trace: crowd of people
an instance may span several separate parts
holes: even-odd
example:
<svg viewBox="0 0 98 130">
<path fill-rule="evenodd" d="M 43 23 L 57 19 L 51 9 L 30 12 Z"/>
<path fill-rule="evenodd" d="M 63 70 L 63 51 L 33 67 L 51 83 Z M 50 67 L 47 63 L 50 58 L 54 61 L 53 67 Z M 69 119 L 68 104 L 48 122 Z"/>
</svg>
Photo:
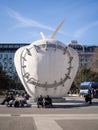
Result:
<svg viewBox="0 0 98 130">
<path fill-rule="evenodd" d="M 5 93 L 5 97 L 1 104 L 1 105 L 5 105 L 6 104 L 8 106 L 13 107 L 11 106 L 18 107 L 25 107 L 23 106 L 28 105 L 27 100 L 29 99 L 29 95 L 26 93 L 20 94 L 22 95 L 18 94 L 14 95 L 11 93 Z"/>
<path fill-rule="evenodd" d="M 23 107 L 28 105 L 27 100 L 29 100 L 29 95 L 27 93 L 19 94 L 13 95 L 15 94 L 9 93 L 5 93 L 5 97 L 1 104 L 1 105 L 5 105 L 5 104 L 10 107 L 14 106 L 15 107 Z M 51 107 L 52 105 L 52 100 L 50 96 L 48 95 L 45 97 L 44 98 L 41 94 L 37 99 L 37 105 L 38 109 L 40 107 Z"/>
<path fill-rule="evenodd" d="M 5 97 L 1 104 L 2 105 L 6 104 L 8 106 L 13 107 L 11 106 L 18 107 L 23 107 L 28 105 L 27 100 L 29 100 L 29 95 L 26 93 L 24 93 L 20 95 L 18 94 L 14 95 L 10 93 L 5 93 Z M 38 108 L 42 107 L 46 108 L 47 107 L 52 107 L 52 98 L 48 95 L 45 97 L 44 98 L 41 94 L 37 99 L 37 106 Z M 85 102 L 91 104 L 92 104 L 92 90 L 89 89 L 89 90 L 88 94 L 84 96 L 85 98 Z"/>
</svg>

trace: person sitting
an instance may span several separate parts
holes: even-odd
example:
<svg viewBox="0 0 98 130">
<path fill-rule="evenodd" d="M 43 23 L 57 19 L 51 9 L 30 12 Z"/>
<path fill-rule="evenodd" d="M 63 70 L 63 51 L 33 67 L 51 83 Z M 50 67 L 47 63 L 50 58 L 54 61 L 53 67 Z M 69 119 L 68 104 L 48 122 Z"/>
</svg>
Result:
<svg viewBox="0 0 98 130">
<path fill-rule="evenodd" d="M 23 97 L 27 100 L 29 100 L 30 97 L 26 92 L 22 94 L 22 98 Z"/>
<path fill-rule="evenodd" d="M 5 105 L 3 104 L 7 103 L 7 106 L 12 99 L 13 101 L 13 96 L 10 94 L 5 94 L 5 98 L 1 104 L 1 105 Z"/>
<path fill-rule="evenodd" d="M 45 98 L 45 105 L 44 103 L 45 107 L 48 106 L 52 106 L 52 100 L 49 96 L 48 94 Z"/>
<path fill-rule="evenodd" d="M 43 98 L 41 94 L 38 98 L 37 103 L 37 104 L 38 109 L 41 105 L 43 108 Z"/>
<path fill-rule="evenodd" d="M 27 102 L 27 98 L 25 94 L 21 96 L 23 97 L 20 98 L 20 106 L 23 107 L 26 105 L 28 105 Z"/>
<path fill-rule="evenodd" d="M 14 94 L 10 94 L 10 98 L 8 104 L 6 105 L 12 107 L 13 103 L 14 103 L 15 99 L 13 95 Z"/>
<path fill-rule="evenodd" d="M 17 93 L 14 103 L 14 107 L 19 107 L 20 105 L 20 98 L 18 94 Z"/>
</svg>

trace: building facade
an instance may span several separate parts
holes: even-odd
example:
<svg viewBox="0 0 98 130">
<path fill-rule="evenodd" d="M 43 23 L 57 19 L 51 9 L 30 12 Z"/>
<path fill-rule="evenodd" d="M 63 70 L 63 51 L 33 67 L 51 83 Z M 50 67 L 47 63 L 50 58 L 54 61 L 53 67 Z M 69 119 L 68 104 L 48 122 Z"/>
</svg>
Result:
<svg viewBox="0 0 98 130">
<path fill-rule="evenodd" d="M 23 46 L 27 45 L 29 44 L 21 44 L 23 43 L 19 44 L 12 44 L 8 43 L 10 44 L 6 44 L 2 43 L 4 44 L 0 44 L 0 66 L 2 66 L 2 69 L 5 70 L 6 70 L 7 74 L 8 76 L 9 74 L 9 77 L 16 80 L 17 81 L 19 81 L 19 78 L 18 78 L 16 70 L 14 64 L 14 55 L 17 49 Z"/>
<path fill-rule="evenodd" d="M 77 51 L 79 56 L 79 67 L 83 66 L 84 64 L 86 67 L 90 67 L 91 65 L 91 60 L 92 56 L 94 53 L 95 48 L 97 48 L 98 46 L 88 46 L 80 44 L 75 40 L 72 40 L 69 44 L 68 46 L 71 47 Z"/>
</svg>

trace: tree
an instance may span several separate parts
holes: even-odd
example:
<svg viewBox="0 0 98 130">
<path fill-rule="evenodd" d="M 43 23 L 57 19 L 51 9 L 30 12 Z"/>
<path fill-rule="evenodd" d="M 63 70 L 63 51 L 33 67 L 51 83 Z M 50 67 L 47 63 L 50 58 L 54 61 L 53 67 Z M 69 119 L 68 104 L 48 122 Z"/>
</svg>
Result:
<svg viewBox="0 0 98 130">
<path fill-rule="evenodd" d="M 0 89 L 2 89 L 7 90 L 16 85 L 14 81 L 15 80 L 13 80 L 7 75 L 6 71 L 2 69 L 2 66 L 0 66 Z"/>
<path fill-rule="evenodd" d="M 88 81 L 98 81 L 98 72 L 95 72 L 90 69 L 91 68 L 86 68 L 86 66 L 82 66 L 79 70 L 76 76 L 74 81 L 76 88 L 79 88 L 81 82 Z"/>
<path fill-rule="evenodd" d="M 6 76 L 6 71 L 3 70 L 1 66 L 0 67 L 0 89 L 5 89 L 3 88 L 7 89 L 8 83 L 8 78 Z"/>
<path fill-rule="evenodd" d="M 87 71 L 85 66 L 82 66 L 79 70 L 76 76 L 74 81 L 76 86 L 78 87 L 80 84 L 82 82 L 86 80 L 86 76 L 87 72 L 86 74 Z"/>
<path fill-rule="evenodd" d="M 98 72 L 98 48 L 95 48 L 94 53 L 91 58 L 91 70 L 94 72 Z"/>
</svg>

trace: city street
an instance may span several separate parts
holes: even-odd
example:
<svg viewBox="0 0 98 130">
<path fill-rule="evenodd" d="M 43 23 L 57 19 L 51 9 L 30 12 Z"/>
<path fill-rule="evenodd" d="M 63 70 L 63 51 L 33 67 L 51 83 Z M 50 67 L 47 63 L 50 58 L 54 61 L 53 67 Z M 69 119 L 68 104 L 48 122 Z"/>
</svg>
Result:
<svg viewBox="0 0 98 130">
<path fill-rule="evenodd" d="M 85 104 L 84 99 L 84 98 L 76 96 L 70 96 L 66 98 L 65 102 L 59 102 L 53 103 L 53 108 L 37 108 L 36 103 L 32 103 L 32 106 L 27 108 L 20 108 L 8 107 L 5 105 L 0 105 L 0 130 L 98 130 L 98 99 L 93 99 L 93 103 L 91 105 Z M 0 103 L 1 101 L 3 99 L 0 99 Z"/>
</svg>

